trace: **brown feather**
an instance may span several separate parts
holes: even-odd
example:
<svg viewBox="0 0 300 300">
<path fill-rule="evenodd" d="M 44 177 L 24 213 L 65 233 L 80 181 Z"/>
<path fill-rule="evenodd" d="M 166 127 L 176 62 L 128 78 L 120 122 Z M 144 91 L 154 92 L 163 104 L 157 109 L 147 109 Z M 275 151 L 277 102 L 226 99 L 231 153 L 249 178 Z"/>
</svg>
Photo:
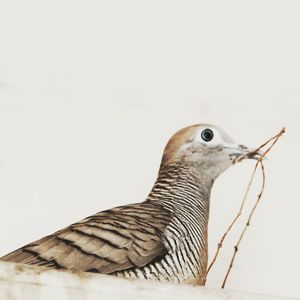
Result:
<svg viewBox="0 0 300 300">
<path fill-rule="evenodd" d="M 165 228 L 171 220 L 170 212 L 166 211 L 160 206 L 148 202 L 144 202 L 116 208 L 98 213 L 53 234 L 21 248 L 1 258 L 1 260 L 22 263 L 69 269 L 80 271 L 92 271 L 107 274 L 135 267 L 141 267 L 146 265 L 158 258 L 162 257 L 168 252 L 164 245 L 162 237 Z M 156 220 L 160 218 L 159 222 Z"/>
</svg>

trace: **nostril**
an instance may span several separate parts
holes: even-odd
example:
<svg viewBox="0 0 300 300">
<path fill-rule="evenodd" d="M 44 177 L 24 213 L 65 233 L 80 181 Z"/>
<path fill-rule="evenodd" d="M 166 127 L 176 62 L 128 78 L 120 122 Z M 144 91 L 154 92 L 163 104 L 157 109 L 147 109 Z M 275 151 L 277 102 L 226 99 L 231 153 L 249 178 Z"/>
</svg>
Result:
<svg viewBox="0 0 300 300">
<path fill-rule="evenodd" d="M 241 144 L 238 146 L 242 149 L 247 150 L 249 148 L 244 145 Z"/>
</svg>

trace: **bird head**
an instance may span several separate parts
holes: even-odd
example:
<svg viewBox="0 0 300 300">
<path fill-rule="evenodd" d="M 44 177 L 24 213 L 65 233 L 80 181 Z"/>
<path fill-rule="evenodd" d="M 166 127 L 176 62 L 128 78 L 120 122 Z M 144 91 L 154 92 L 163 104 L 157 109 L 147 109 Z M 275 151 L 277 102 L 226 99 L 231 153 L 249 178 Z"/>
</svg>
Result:
<svg viewBox="0 0 300 300">
<path fill-rule="evenodd" d="M 199 124 L 187 127 L 180 130 L 173 135 L 165 147 L 161 165 L 162 168 L 171 164 L 179 162 L 200 171 L 213 180 L 230 166 L 243 159 L 246 158 L 256 159 L 260 157 L 260 153 L 255 153 L 243 145 L 235 143 L 231 137 L 219 127 L 209 124 Z"/>
</svg>

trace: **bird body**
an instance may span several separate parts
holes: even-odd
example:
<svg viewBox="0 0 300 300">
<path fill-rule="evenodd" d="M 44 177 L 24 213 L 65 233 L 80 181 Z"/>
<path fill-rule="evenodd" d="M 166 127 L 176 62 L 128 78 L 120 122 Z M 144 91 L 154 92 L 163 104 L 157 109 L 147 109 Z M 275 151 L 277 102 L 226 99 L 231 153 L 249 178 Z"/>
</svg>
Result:
<svg viewBox="0 0 300 300">
<path fill-rule="evenodd" d="M 209 206 L 210 192 L 215 178 L 234 162 L 234 158 L 245 153 L 245 148 L 237 145 L 220 129 L 215 126 L 202 124 L 185 128 L 176 133 L 168 143 L 165 149 L 157 179 L 150 193 L 144 202 L 137 203 L 118 207 L 97 213 L 52 234 L 12 252 L 1 258 L 1 260 L 49 267 L 107 274 L 123 277 L 196 284 L 203 284 L 207 266 L 207 229 L 209 214 Z"/>
</svg>

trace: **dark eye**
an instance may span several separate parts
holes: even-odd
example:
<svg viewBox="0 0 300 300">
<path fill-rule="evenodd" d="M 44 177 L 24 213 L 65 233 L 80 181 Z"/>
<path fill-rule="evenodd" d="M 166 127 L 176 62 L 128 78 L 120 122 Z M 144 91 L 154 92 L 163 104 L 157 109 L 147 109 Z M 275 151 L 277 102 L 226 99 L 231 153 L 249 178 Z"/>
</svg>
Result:
<svg viewBox="0 0 300 300">
<path fill-rule="evenodd" d="M 207 128 L 208 129 L 204 129 L 201 134 L 202 139 L 206 142 L 208 142 L 212 140 L 214 136 L 214 134 L 212 130 Z"/>
</svg>

